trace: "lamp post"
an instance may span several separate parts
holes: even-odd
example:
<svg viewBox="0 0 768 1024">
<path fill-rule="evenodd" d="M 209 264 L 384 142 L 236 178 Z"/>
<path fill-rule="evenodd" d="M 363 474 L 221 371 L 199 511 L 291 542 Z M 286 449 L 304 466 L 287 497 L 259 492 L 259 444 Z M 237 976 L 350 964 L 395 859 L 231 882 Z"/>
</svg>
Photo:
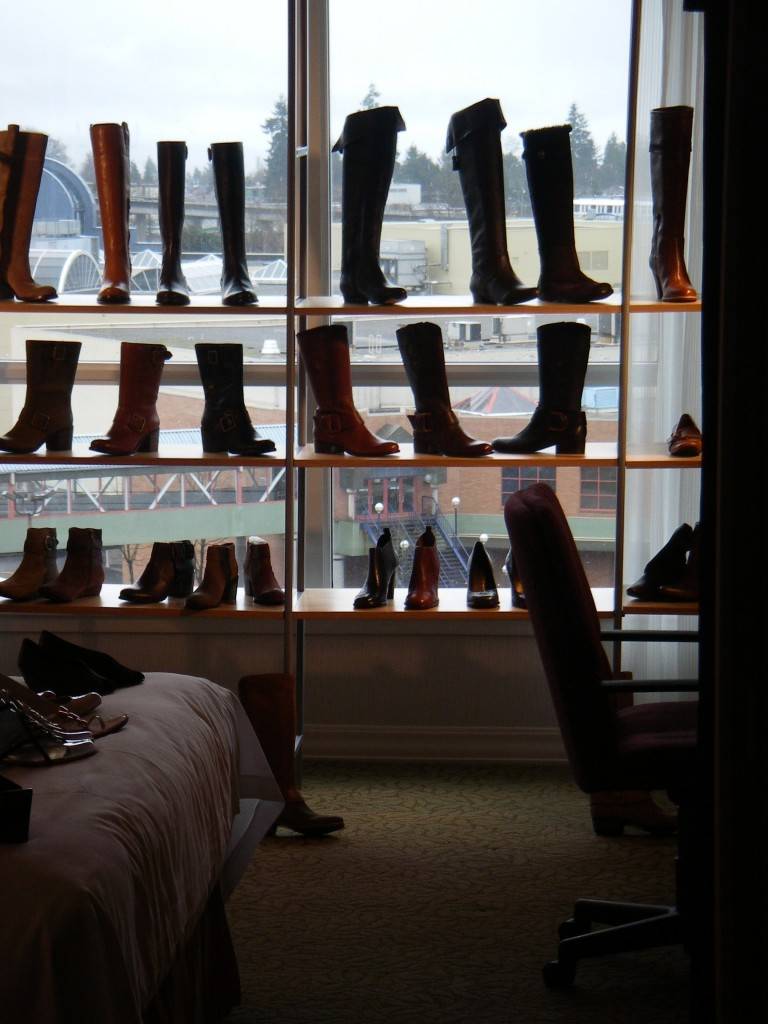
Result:
<svg viewBox="0 0 768 1024">
<path fill-rule="evenodd" d="M 381 516 L 382 512 L 383 512 L 384 506 L 382 502 L 376 502 L 374 506 L 374 510 L 377 516 L 377 522 L 380 527 Z"/>
<path fill-rule="evenodd" d="M 406 537 L 399 542 L 399 546 L 401 554 L 400 561 L 398 568 L 398 570 L 402 575 L 403 571 L 402 566 L 406 559 L 408 550 L 410 546 L 410 542 Z"/>
<path fill-rule="evenodd" d="M 479 538 L 480 542 L 484 545 L 488 543 L 489 535 L 486 533 L 480 533 Z"/>
<path fill-rule="evenodd" d="M 451 498 L 451 503 L 453 507 L 454 521 L 454 534 L 458 539 L 458 510 L 461 503 L 461 500 L 459 496 L 455 496 Z"/>
</svg>

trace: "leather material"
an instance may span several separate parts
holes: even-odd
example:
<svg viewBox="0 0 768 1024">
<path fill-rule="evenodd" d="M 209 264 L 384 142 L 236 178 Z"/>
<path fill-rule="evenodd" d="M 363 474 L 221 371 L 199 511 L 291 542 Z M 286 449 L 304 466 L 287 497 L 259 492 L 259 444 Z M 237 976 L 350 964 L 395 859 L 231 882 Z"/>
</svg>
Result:
<svg viewBox="0 0 768 1024">
<path fill-rule="evenodd" d="M 628 596 L 644 600 L 659 600 L 661 596 L 661 586 L 675 586 L 685 575 L 687 553 L 691 547 L 693 531 L 689 524 L 685 523 L 676 529 L 668 541 L 646 565 L 642 576 L 627 588 Z"/>
<path fill-rule="evenodd" d="M 79 645 L 66 640 L 48 631 L 42 631 L 40 635 L 40 646 L 47 654 L 55 659 L 76 659 L 88 667 L 90 671 L 96 674 L 112 688 L 139 685 L 144 679 L 144 674 L 121 663 L 107 653 Z M 108 691 L 89 686 L 85 689 L 94 689 L 98 692 L 103 693 Z"/>
<path fill-rule="evenodd" d="M 4 207 L 0 230 L 0 298 L 16 298 L 28 302 L 43 302 L 57 297 L 56 289 L 51 286 L 37 284 L 32 277 L 29 262 L 29 254 L 34 216 L 41 182 L 48 136 L 37 132 L 18 131 L 17 126 L 9 126 L 9 133 L 4 144 L 0 144 L 0 154 L 6 154 L 11 148 L 12 156 L 3 196 L 3 177 L 0 177 L 0 202 Z"/>
<path fill-rule="evenodd" d="M 439 604 L 438 588 L 439 576 L 439 558 L 434 533 L 428 525 L 426 530 L 417 540 L 414 552 L 412 571 L 404 608 L 411 610 L 425 610 L 435 607 Z"/>
<path fill-rule="evenodd" d="M 201 422 L 201 432 L 203 452 L 226 452 L 242 455 L 260 455 L 276 451 L 274 441 L 260 437 L 253 426 L 244 402 L 244 391 L 243 346 L 239 344 L 198 343 L 194 346 L 205 397 L 205 405 Z"/>
<path fill-rule="evenodd" d="M 696 523 L 691 534 L 688 552 L 683 573 L 678 579 L 664 581 L 659 588 L 659 598 L 666 601 L 694 603 L 699 601 L 699 564 L 700 542 L 700 524 Z"/>
<path fill-rule="evenodd" d="M 40 589 L 40 596 L 58 603 L 68 603 L 79 598 L 97 596 L 100 592 L 105 577 L 102 555 L 102 533 L 100 529 L 69 527 L 66 558 L 62 570 L 54 581 L 44 584 Z"/>
<path fill-rule="evenodd" d="M 71 404 L 71 394 L 75 379 L 81 346 L 81 342 L 61 341 L 54 342 L 26 339 L 26 389 L 25 402 L 16 424 L 0 440 L 0 450 L 21 454 L 36 451 L 44 442 L 48 451 L 67 451 L 72 449 L 73 419 Z"/>
<path fill-rule="evenodd" d="M 164 363 L 172 356 L 164 345 L 122 342 L 121 348 L 118 408 L 106 436 L 92 441 L 90 445 L 91 450 L 113 455 L 129 455 L 139 452 L 157 452 L 160 422 L 156 406 Z"/>
<path fill-rule="evenodd" d="M 340 289 L 345 302 L 364 304 L 392 304 L 407 298 L 405 289 L 389 285 L 380 267 L 379 254 L 384 211 L 396 160 L 397 136 L 405 127 L 397 107 L 382 107 L 357 112 L 347 117 L 342 133 L 333 150 L 342 152 L 342 243 Z"/>
<path fill-rule="evenodd" d="M 478 303 L 514 305 L 536 297 L 536 288 L 522 284 L 511 266 L 507 248 L 503 169 L 500 133 L 505 124 L 498 99 L 486 99 L 453 114 L 448 127 L 447 150 L 455 149 L 454 169 L 458 170 L 468 220 L 471 246 L 472 272 L 469 285 L 474 301 Z"/>
<path fill-rule="evenodd" d="M 305 835 L 322 835 L 345 828 L 343 818 L 336 815 L 319 815 L 309 808 L 297 786 L 295 764 L 296 714 L 294 676 L 283 673 L 244 676 L 238 682 L 239 698 L 252 725 L 274 777 L 283 795 L 286 805 L 276 824 Z"/>
<path fill-rule="evenodd" d="M 668 448 L 670 455 L 678 457 L 693 457 L 701 455 L 702 449 L 702 435 L 697 425 L 689 414 L 683 413 L 680 418 L 672 434 L 668 440 Z"/>
<path fill-rule="evenodd" d="M 159 225 L 162 242 L 162 260 L 159 277 L 159 286 L 156 297 L 157 303 L 163 305 L 185 305 L 189 303 L 189 287 L 181 267 L 182 235 L 185 207 L 185 171 L 187 155 L 187 148 L 185 142 L 169 141 L 158 141 L 157 146 L 158 188 L 158 211 Z"/>
<path fill-rule="evenodd" d="M 346 326 L 338 324 L 296 332 L 296 340 L 318 408 L 314 418 L 314 450 L 320 453 L 382 456 L 397 453 L 400 447 L 395 443 L 381 439 L 367 429 L 353 402 L 351 371 Z"/>
<path fill-rule="evenodd" d="M 543 324 L 537 330 L 537 347 L 539 378 L 539 403 L 528 425 L 512 438 L 495 438 L 492 443 L 494 450 L 507 454 L 531 453 L 555 445 L 557 454 L 584 454 L 587 432 L 586 416 L 581 410 L 582 393 L 588 364 L 591 332 L 588 325 L 574 322 Z"/>
<path fill-rule="evenodd" d="M 245 181 L 243 147 L 241 142 L 213 143 L 208 150 L 208 156 L 213 166 L 214 182 L 221 227 L 223 251 L 223 263 L 221 279 L 221 294 L 223 304 L 236 306 L 257 304 L 258 300 L 248 272 L 245 245 Z"/>
<path fill-rule="evenodd" d="M 491 444 L 472 438 L 463 431 L 451 406 L 441 329 L 437 324 L 426 322 L 407 325 L 396 330 L 399 349 L 416 405 L 416 413 L 408 417 L 414 429 L 414 452 L 421 454 L 438 454 L 463 457 L 481 457 L 492 453 Z"/>
<path fill-rule="evenodd" d="M 580 267 L 575 242 L 573 211 L 574 185 L 570 141 L 571 125 L 562 125 L 523 132 L 523 157 L 536 230 L 540 261 L 539 298 L 546 301 L 571 303 L 597 301 L 612 295 L 613 289 L 610 284 L 593 280 L 583 273 Z"/>
<path fill-rule="evenodd" d="M 202 580 L 194 592 L 186 599 L 185 608 L 193 610 L 204 610 L 214 608 L 223 603 L 234 604 L 237 599 L 238 567 L 233 543 L 227 542 L 220 544 L 209 544 L 206 550 L 205 567 Z"/>
<path fill-rule="evenodd" d="M 22 560 L 15 572 L 6 579 L 0 582 L 0 596 L 16 601 L 33 600 L 39 596 L 40 588 L 45 584 L 52 582 L 58 574 L 56 557 L 57 541 L 56 530 L 51 528 L 31 528 L 27 530 Z"/>
<path fill-rule="evenodd" d="M 119 598 L 130 603 L 140 604 L 159 603 L 169 597 L 180 598 L 188 597 L 192 592 L 194 585 L 194 549 L 191 541 L 183 540 L 179 542 L 154 542 L 148 563 L 135 584 L 120 591 Z"/>
<path fill-rule="evenodd" d="M 129 134 L 128 124 L 108 123 L 90 125 L 90 134 L 103 237 L 104 265 L 102 285 L 96 300 L 104 304 L 122 304 L 130 301 L 131 267 L 129 244 L 130 181 Z"/>
<path fill-rule="evenodd" d="M 484 544 L 479 539 L 474 545 L 470 558 L 468 570 L 467 605 L 471 608 L 485 608 L 498 607 L 500 602 L 491 563 Z"/>
<path fill-rule="evenodd" d="M 387 601 L 393 599 L 396 573 L 399 562 L 393 546 L 390 529 L 385 526 L 374 547 L 369 548 L 369 563 L 366 581 L 355 597 L 353 603 L 354 609 L 369 609 L 386 605 Z"/>
<path fill-rule="evenodd" d="M 269 544 L 260 537 L 252 537 L 248 541 L 243 571 L 245 579 L 245 594 L 253 598 L 254 603 L 269 606 L 285 605 L 285 592 L 280 586 L 275 576 L 272 565 Z"/>
<path fill-rule="evenodd" d="M 692 134 L 693 108 L 688 105 L 652 109 L 650 119 L 650 156 L 653 228 L 649 265 L 655 282 L 658 300 L 673 302 L 693 302 L 698 298 L 696 290 L 691 283 L 686 266 L 684 252 L 684 230 Z"/>
</svg>

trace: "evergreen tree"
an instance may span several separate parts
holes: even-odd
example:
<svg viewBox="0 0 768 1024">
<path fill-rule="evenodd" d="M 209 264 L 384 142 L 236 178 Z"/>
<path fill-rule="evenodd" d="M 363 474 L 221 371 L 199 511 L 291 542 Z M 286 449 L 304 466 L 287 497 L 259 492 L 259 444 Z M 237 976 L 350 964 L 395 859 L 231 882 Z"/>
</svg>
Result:
<svg viewBox="0 0 768 1024">
<path fill-rule="evenodd" d="M 620 141 L 615 132 L 610 135 L 606 143 L 599 171 L 600 192 L 605 195 L 619 195 L 623 194 L 625 178 L 626 144 Z"/>
<path fill-rule="evenodd" d="M 154 160 L 150 157 L 148 157 L 145 163 L 143 178 L 143 183 L 146 185 L 158 185 L 158 169 Z"/>
<path fill-rule="evenodd" d="M 436 201 L 440 168 L 428 155 L 413 145 L 408 148 L 402 161 L 396 164 L 393 180 L 403 183 L 413 183 L 421 185 L 422 191 L 422 201 L 428 203 Z"/>
<path fill-rule="evenodd" d="M 598 175 L 597 149 L 586 118 L 573 102 L 568 113 L 568 123 L 573 127 L 570 137 L 574 182 L 574 196 L 587 196 L 592 195 L 597 191 Z"/>
<path fill-rule="evenodd" d="M 439 160 L 437 182 L 437 201 L 445 204 L 453 209 L 462 209 L 464 204 L 458 172 L 454 171 L 452 158 L 448 153 L 442 152 Z"/>
<path fill-rule="evenodd" d="M 523 217 L 531 215 L 531 209 L 525 170 L 523 163 L 513 152 L 509 151 L 502 154 L 506 215 L 513 217 Z"/>
<path fill-rule="evenodd" d="M 134 186 L 140 186 L 142 183 L 142 175 L 140 170 L 134 161 L 130 160 L 130 184 Z"/>
<path fill-rule="evenodd" d="M 288 124 L 287 102 L 284 96 L 280 96 L 275 104 L 271 115 L 262 125 L 262 129 L 270 138 L 269 148 L 263 173 L 263 183 L 265 187 L 265 197 L 268 201 L 285 202 L 287 195 Z"/>
<path fill-rule="evenodd" d="M 374 83 L 370 83 L 367 92 L 360 105 L 362 109 L 373 109 L 379 105 L 380 93 L 377 89 Z"/>
</svg>

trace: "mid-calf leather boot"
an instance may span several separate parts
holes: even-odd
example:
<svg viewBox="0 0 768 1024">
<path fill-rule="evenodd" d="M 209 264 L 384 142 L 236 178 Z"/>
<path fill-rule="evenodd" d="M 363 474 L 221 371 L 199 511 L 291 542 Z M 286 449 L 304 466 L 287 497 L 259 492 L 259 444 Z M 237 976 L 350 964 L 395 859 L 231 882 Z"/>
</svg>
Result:
<svg viewBox="0 0 768 1024">
<path fill-rule="evenodd" d="M 692 134 L 693 108 L 687 105 L 652 109 L 650 120 L 650 159 L 653 223 L 653 232 L 649 262 L 659 300 L 672 302 L 694 302 L 697 298 L 697 293 L 689 278 L 684 258 L 684 230 Z"/>
<path fill-rule="evenodd" d="M 240 700 L 251 723 L 285 802 L 285 806 L 271 832 L 279 826 L 307 836 L 321 836 L 344 828 L 344 820 L 341 816 L 316 814 L 306 803 L 296 783 L 295 756 L 296 724 L 295 681 L 294 676 L 285 673 L 247 675 L 239 680 L 238 689 Z"/>
<path fill-rule="evenodd" d="M 205 402 L 201 423 L 202 446 L 204 452 L 227 452 L 240 455 L 261 455 L 275 451 L 275 443 L 269 439 L 261 438 L 251 422 L 244 400 L 243 345 L 234 343 L 200 343 L 195 345 L 195 349 L 200 375 L 204 390 Z"/>
<path fill-rule="evenodd" d="M 34 216 L 41 182 L 48 136 L 37 132 L 18 131 L 18 126 L 13 125 L 0 135 L 0 163 L 11 155 L 7 175 L 0 172 L 0 258 L 0 299 L 16 298 L 28 302 L 43 302 L 57 297 L 56 289 L 48 285 L 39 285 L 32 278 L 29 262 L 29 253 Z"/>
<path fill-rule="evenodd" d="M 660 587 L 665 586 L 673 586 L 683 579 L 686 569 L 686 558 L 692 542 L 693 530 L 689 524 L 684 523 L 677 528 L 667 542 L 647 564 L 641 577 L 627 588 L 628 596 L 645 600 L 655 600 L 660 598 Z"/>
<path fill-rule="evenodd" d="M 0 450 L 21 454 L 35 452 L 44 442 L 48 451 L 70 451 L 72 446 L 73 426 L 71 398 L 81 347 L 81 342 L 65 341 L 46 341 L 26 339 L 26 392 L 24 405 L 15 424 L 0 440 Z"/>
<path fill-rule="evenodd" d="M 474 439 L 462 430 L 458 418 L 452 409 L 447 379 L 442 334 L 438 324 L 424 322 L 404 326 L 396 330 L 398 344 L 408 380 L 415 399 L 416 413 L 408 416 L 414 431 L 414 452 L 420 454 L 440 454 L 449 456 L 478 457 L 491 454 L 493 449 L 489 443 Z"/>
<path fill-rule="evenodd" d="M 18 567 L 12 575 L 0 583 L 0 596 L 16 601 L 25 601 L 37 598 L 41 587 L 45 584 L 52 582 L 58 574 L 56 558 L 57 538 L 55 528 L 35 528 L 29 527 L 27 531 L 22 560 Z"/>
<path fill-rule="evenodd" d="M 586 416 L 580 409 L 589 356 L 591 330 L 588 325 L 574 322 L 543 324 L 537 330 L 537 346 L 539 381 L 539 402 L 528 425 L 512 438 L 495 438 L 492 443 L 494 450 L 507 454 L 532 453 L 554 445 L 558 454 L 584 454 L 587 432 Z"/>
<path fill-rule="evenodd" d="M 118 407 L 106 437 L 93 440 L 89 449 L 112 455 L 129 455 L 139 452 L 157 452 L 160 422 L 156 406 L 164 363 L 171 358 L 171 353 L 161 344 L 121 342 L 121 350 Z"/>
<path fill-rule="evenodd" d="M 245 181 L 243 147 L 241 142 L 213 143 L 208 150 L 209 160 L 213 163 L 214 183 L 220 219 L 223 249 L 223 265 L 221 279 L 222 304 L 234 306 L 256 304 L 258 300 L 248 272 L 245 245 Z"/>
<path fill-rule="evenodd" d="M 186 600 L 185 607 L 194 610 L 204 610 L 214 608 L 223 603 L 234 604 L 237 599 L 238 569 L 234 545 L 231 541 L 220 544 L 212 544 L 207 547 L 205 566 L 201 583 Z"/>
<path fill-rule="evenodd" d="M 177 542 L 154 542 L 148 563 L 135 584 L 120 591 L 119 599 L 138 604 L 158 603 L 169 597 L 186 598 L 191 594 L 194 586 L 194 546 L 188 539 Z"/>
<path fill-rule="evenodd" d="M 379 252 L 385 205 L 395 165 L 398 133 L 406 128 L 397 107 L 389 106 L 359 111 L 347 117 L 341 134 L 332 151 L 342 153 L 342 243 L 340 289 L 346 303 L 394 304 L 408 297 L 405 289 L 389 285 L 380 267 Z"/>
<path fill-rule="evenodd" d="M 552 302 L 583 303 L 604 299 L 612 294 L 613 289 L 609 283 L 595 281 L 583 273 L 579 264 L 575 241 L 573 210 L 574 187 L 570 139 L 571 125 L 564 125 L 531 130 L 521 133 L 524 144 L 523 155 L 540 256 L 539 299 Z"/>
<path fill-rule="evenodd" d="M 181 267 L 181 244 L 184 219 L 187 146 L 183 141 L 159 141 L 157 145 L 158 169 L 158 215 L 162 246 L 162 258 L 156 302 L 162 305 L 185 305 L 189 303 L 189 288 Z"/>
<path fill-rule="evenodd" d="M 103 681 L 101 689 L 89 685 L 84 689 L 102 693 L 107 692 L 103 687 L 107 685 L 111 689 L 118 687 L 128 687 L 140 684 L 145 678 L 143 673 L 124 665 L 107 653 L 76 644 L 48 631 L 42 631 L 39 640 L 40 648 L 55 660 L 74 659 L 83 664 Z M 83 693 L 82 689 L 76 692 Z"/>
<path fill-rule="evenodd" d="M 405 602 L 405 608 L 411 610 L 426 610 L 437 606 L 439 602 L 438 590 L 439 576 L 439 556 L 437 550 L 435 537 L 431 527 L 427 526 L 424 533 L 417 539 L 414 554 L 411 577 Z"/>
<path fill-rule="evenodd" d="M 80 598 L 95 596 L 100 593 L 105 576 L 102 555 L 102 531 L 98 529 L 70 527 L 69 532 L 64 566 L 55 580 L 42 586 L 39 595 L 58 603 L 67 603 Z"/>
<path fill-rule="evenodd" d="M 449 123 L 446 145 L 447 152 L 454 151 L 453 166 L 458 172 L 468 220 L 471 245 L 472 271 L 469 288 L 476 303 L 512 305 L 535 298 L 537 288 L 524 285 L 514 272 L 508 256 L 502 155 L 500 135 L 506 124 L 498 99 L 487 98 L 453 114 Z"/>
<path fill-rule="evenodd" d="M 479 540 L 474 544 L 470 559 L 468 570 L 467 605 L 471 608 L 490 608 L 499 606 L 499 598 L 491 563 L 484 544 Z"/>
<path fill-rule="evenodd" d="M 355 597 L 353 603 L 354 609 L 366 609 L 384 606 L 387 601 L 394 598 L 396 572 L 399 562 L 393 546 L 390 529 L 385 526 L 374 547 L 369 548 L 369 565 L 366 581 Z"/>
<path fill-rule="evenodd" d="M 102 285 L 97 296 L 97 302 L 105 304 L 122 304 L 130 301 L 131 266 L 129 243 L 130 183 L 129 133 L 128 124 L 108 123 L 90 125 L 90 134 L 103 237 L 104 265 Z"/>
<path fill-rule="evenodd" d="M 297 332 L 297 343 L 318 407 L 314 417 L 314 448 L 317 453 L 340 454 L 344 452 L 359 456 L 384 456 L 399 452 L 399 446 L 394 442 L 384 440 L 371 433 L 365 426 L 353 402 L 350 356 L 346 327 L 340 323 Z"/>
<path fill-rule="evenodd" d="M 269 544 L 259 536 L 248 537 L 247 547 L 243 570 L 245 581 L 245 595 L 253 598 L 255 603 L 270 606 L 283 605 L 285 601 L 285 592 L 280 586 L 275 576 L 272 566 Z"/>
</svg>

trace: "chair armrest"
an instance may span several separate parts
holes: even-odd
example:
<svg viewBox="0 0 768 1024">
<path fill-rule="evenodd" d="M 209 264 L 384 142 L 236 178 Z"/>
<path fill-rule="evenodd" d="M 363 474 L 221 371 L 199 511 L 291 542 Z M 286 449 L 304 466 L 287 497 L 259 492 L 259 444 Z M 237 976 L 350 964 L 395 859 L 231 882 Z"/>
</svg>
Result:
<svg viewBox="0 0 768 1024">
<path fill-rule="evenodd" d="M 641 641 L 698 642 L 699 636 L 698 631 L 676 630 L 601 630 L 601 640 L 605 642 L 622 641 Z"/>
<path fill-rule="evenodd" d="M 601 681 L 601 687 L 609 692 L 699 692 L 699 681 L 694 679 L 674 679 L 642 680 L 610 679 Z"/>
</svg>

